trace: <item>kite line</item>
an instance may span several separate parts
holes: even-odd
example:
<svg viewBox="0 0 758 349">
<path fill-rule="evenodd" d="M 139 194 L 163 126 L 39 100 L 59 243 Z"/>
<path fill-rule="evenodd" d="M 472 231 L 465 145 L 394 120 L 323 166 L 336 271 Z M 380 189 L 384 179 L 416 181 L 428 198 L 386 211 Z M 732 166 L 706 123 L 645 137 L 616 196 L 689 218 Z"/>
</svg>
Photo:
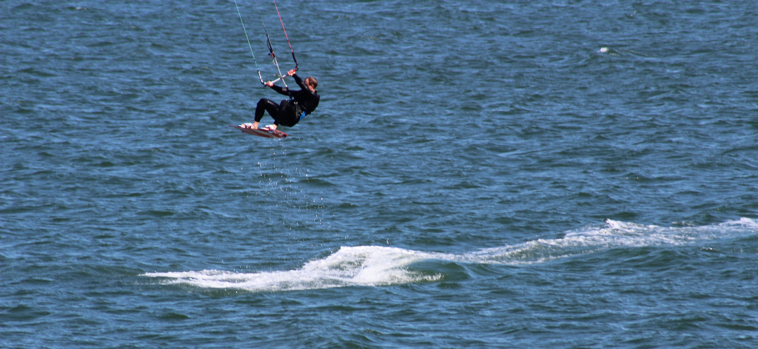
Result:
<svg viewBox="0 0 758 349">
<path fill-rule="evenodd" d="M 258 67 L 256 59 L 245 27 L 239 8 L 236 0 L 234 0 L 238 15 L 243 28 L 244 33 L 252 56 L 255 64 L 256 68 L 260 81 L 262 84 L 264 83 L 261 74 L 260 68 Z"/>
<path fill-rule="evenodd" d="M 275 54 L 265 22 L 261 16 L 261 21 L 266 37 L 266 44 L 269 51 L 269 55 L 272 59 L 273 64 L 276 66 L 278 79 L 271 82 L 274 83 L 280 80 L 284 83 L 285 87 L 287 86 L 284 79 L 287 75 L 282 74 L 281 69 L 276 54 Z M 251 53 L 255 64 L 259 79 L 262 84 L 265 84 L 259 67 L 258 66 L 242 17 L 236 0 L 234 0 L 235 4 L 247 41 Z M 292 57 L 295 64 L 294 70 L 298 71 L 298 64 L 296 57 L 284 25 L 282 18 L 275 0 L 273 0 L 274 5 L 282 27 L 285 37 L 290 48 Z M 260 13 L 260 9 L 257 5 L 257 1 L 255 1 Z"/>
</svg>

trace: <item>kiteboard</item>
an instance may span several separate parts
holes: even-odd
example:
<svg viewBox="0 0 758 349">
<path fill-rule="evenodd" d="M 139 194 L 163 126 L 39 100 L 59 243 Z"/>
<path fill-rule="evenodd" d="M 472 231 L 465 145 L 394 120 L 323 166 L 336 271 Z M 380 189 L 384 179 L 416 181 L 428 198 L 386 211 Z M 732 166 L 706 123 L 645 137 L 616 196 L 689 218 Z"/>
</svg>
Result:
<svg viewBox="0 0 758 349">
<path fill-rule="evenodd" d="M 288 134 L 281 131 L 275 129 L 271 129 L 267 126 L 263 128 L 257 129 L 252 128 L 252 124 L 243 124 L 238 126 L 234 125 L 228 125 L 231 127 L 236 128 L 240 130 L 245 133 L 256 136 L 267 138 L 275 138 L 280 139 L 288 137 Z"/>
</svg>

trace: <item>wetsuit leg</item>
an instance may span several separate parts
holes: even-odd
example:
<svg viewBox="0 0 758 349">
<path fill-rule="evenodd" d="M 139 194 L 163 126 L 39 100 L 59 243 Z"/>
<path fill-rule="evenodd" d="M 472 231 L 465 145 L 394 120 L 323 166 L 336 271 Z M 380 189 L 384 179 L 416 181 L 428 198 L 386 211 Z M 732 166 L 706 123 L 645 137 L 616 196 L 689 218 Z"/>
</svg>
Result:
<svg viewBox="0 0 758 349">
<path fill-rule="evenodd" d="M 255 121 L 260 122 L 263 116 L 265 110 L 275 121 L 275 125 L 280 113 L 280 106 L 273 101 L 268 99 L 261 98 L 258 103 L 255 112 Z"/>
<path fill-rule="evenodd" d="M 288 127 L 291 127 L 298 123 L 299 119 L 296 113 L 295 107 L 290 101 L 286 100 L 282 100 L 278 108 L 279 112 L 276 122 Z"/>
</svg>

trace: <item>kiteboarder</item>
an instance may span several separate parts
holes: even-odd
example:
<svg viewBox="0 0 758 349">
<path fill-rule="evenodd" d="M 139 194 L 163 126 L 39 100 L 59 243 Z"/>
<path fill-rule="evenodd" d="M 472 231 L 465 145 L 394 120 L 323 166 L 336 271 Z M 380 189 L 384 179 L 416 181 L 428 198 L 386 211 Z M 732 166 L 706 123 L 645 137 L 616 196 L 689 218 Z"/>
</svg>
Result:
<svg viewBox="0 0 758 349">
<path fill-rule="evenodd" d="M 255 113 L 255 120 L 250 128 L 257 129 L 265 111 L 274 119 L 273 125 L 268 125 L 268 129 L 275 129 L 280 125 L 291 127 L 295 125 L 307 115 L 311 114 L 315 110 L 319 103 L 320 97 L 316 89 L 319 82 L 313 77 L 308 77 L 303 81 L 296 73 L 296 68 L 287 72 L 287 75 L 293 77 L 295 81 L 301 88 L 301 90 L 292 90 L 286 87 L 280 87 L 269 81 L 264 84 L 279 93 L 291 97 L 287 100 L 283 100 L 278 104 L 272 100 L 263 98 L 258 101 Z"/>
</svg>

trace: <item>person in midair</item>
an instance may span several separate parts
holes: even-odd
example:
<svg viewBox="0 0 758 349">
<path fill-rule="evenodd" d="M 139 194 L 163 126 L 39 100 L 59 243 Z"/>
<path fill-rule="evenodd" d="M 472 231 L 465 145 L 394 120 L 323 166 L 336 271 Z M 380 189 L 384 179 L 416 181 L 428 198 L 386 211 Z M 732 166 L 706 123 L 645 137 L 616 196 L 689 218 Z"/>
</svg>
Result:
<svg viewBox="0 0 758 349">
<path fill-rule="evenodd" d="M 315 110 L 319 103 L 320 97 L 316 90 L 318 82 L 314 77 L 308 77 L 303 81 L 296 73 L 296 68 L 287 72 L 287 75 L 293 77 L 295 81 L 301 88 L 301 90 L 290 90 L 289 88 L 277 86 L 270 81 L 265 83 L 266 86 L 271 88 L 281 94 L 289 96 L 290 100 L 283 100 L 278 104 L 271 99 L 262 98 L 258 101 L 255 113 L 255 122 L 248 127 L 253 129 L 257 129 L 265 111 L 274 119 L 273 125 L 268 125 L 267 127 L 274 130 L 280 125 L 291 127 L 295 125 L 307 115 L 311 114 Z"/>
</svg>

